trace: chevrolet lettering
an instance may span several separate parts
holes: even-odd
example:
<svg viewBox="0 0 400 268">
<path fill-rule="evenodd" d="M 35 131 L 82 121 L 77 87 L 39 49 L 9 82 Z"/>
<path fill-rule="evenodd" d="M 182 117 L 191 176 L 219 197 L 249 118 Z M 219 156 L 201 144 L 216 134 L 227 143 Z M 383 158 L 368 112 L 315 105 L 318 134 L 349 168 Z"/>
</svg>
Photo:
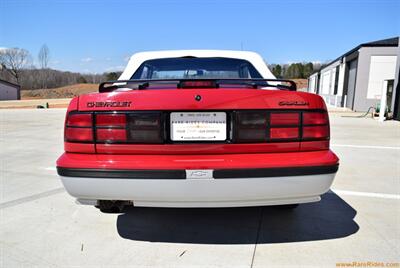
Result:
<svg viewBox="0 0 400 268">
<path fill-rule="evenodd" d="M 124 101 L 118 102 L 112 101 L 114 102 L 108 101 L 100 101 L 98 102 L 87 102 L 87 106 L 88 108 L 101 107 L 130 107 L 132 102 L 130 101 Z"/>
</svg>

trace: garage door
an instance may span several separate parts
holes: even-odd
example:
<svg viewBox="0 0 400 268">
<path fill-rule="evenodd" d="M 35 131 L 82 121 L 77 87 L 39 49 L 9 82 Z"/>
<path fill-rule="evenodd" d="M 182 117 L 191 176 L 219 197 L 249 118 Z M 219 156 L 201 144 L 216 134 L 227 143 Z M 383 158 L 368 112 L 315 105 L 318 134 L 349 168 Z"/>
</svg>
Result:
<svg viewBox="0 0 400 268">
<path fill-rule="evenodd" d="M 346 107 L 353 109 L 354 98 L 355 92 L 356 79 L 357 69 L 357 60 L 354 60 L 348 63 L 349 69 L 348 73 L 347 94 L 347 100 Z"/>
</svg>

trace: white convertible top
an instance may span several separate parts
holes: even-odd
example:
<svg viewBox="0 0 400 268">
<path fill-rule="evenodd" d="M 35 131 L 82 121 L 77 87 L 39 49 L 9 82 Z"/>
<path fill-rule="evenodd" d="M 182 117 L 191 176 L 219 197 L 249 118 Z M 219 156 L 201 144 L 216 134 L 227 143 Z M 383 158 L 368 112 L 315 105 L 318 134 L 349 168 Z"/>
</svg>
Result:
<svg viewBox="0 0 400 268">
<path fill-rule="evenodd" d="M 186 56 L 199 57 L 218 57 L 240 59 L 246 60 L 252 64 L 261 75 L 264 79 L 275 79 L 275 77 L 272 73 L 268 68 L 266 64 L 260 55 L 254 52 L 248 51 L 217 50 L 172 50 L 168 51 L 156 51 L 142 52 L 136 53 L 131 56 L 127 66 L 119 78 L 119 80 L 129 80 L 136 71 L 141 65 L 144 62 L 148 60 L 167 58 L 186 57 Z"/>
</svg>

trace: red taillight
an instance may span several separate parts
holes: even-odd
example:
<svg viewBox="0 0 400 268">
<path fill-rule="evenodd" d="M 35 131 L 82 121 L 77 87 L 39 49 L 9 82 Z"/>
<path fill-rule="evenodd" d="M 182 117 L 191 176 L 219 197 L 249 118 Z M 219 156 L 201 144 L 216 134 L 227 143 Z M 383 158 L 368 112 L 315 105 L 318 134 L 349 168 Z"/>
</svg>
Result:
<svg viewBox="0 0 400 268">
<path fill-rule="evenodd" d="M 299 128 L 271 128 L 270 131 L 270 138 L 273 139 L 295 139 L 299 138 Z"/>
<path fill-rule="evenodd" d="M 329 138 L 329 126 L 325 125 L 323 126 L 304 126 L 303 129 L 303 139 L 322 139 Z"/>
<path fill-rule="evenodd" d="M 127 141 L 127 133 L 126 129 L 120 129 L 107 128 L 103 129 L 97 129 L 96 132 L 96 140 L 100 142 L 122 142 Z"/>
<path fill-rule="evenodd" d="M 126 118 L 126 114 L 122 113 L 105 113 L 103 114 L 96 114 L 96 125 L 95 123 L 96 131 L 96 142 L 105 143 L 123 142 L 127 142 L 127 131 L 126 126 L 127 122 Z"/>
<path fill-rule="evenodd" d="M 67 115 L 65 130 L 65 141 L 70 142 L 85 142 L 108 143 L 155 143 L 159 144 L 164 142 L 163 130 L 164 128 L 161 119 L 161 113 L 157 112 L 123 113 L 81 113 L 74 111 Z"/>
<path fill-rule="evenodd" d="M 300 114 L 297 112 L 270 112 L 270 134 L 269 138 L 272 140 L 295 140 L 299 139 L 299 134 Z"/>
<path fill-rule="evenodd" d="M 323 111 L 324 112 L 310 112 L 306 111 L 302 113 L 303 115 L 303 119 L 302 121 L 303 125 L 302 132 L 302 136 L 303 140 L 328 140 L 330 137 L 329 120 L 327 112 Z"/>
<path fill-rule="evenodd" d="M 314 112 L 304 111 L 275 111 L 271 112 L 263 111 L 236 111 L 235 128 L 235 132 L 234 136 L 236 142 L 244 142 L 242 143 L 253 142 L 279 141 L 328 140 L 329 138 L 329 121 L 326 111 L 318 111 Z"/>
<path fill-rule="evenodd" d="M 96 117 L 96 126 L 99 127 L 124 127 L 125 129 L 126 123 L 126 115 L 124 114 L 120 114 L 114 113 L 112 114 L 97 114 Z"/>
<path fill-rule="evenodd" d="M 93 141 L 93 133 L 92 128 L 86 128 L 70 127 L 66 127 L 65 134 L 65 140 L 69 142 L 89 142 Z"/>
<path fill-rule="evenodd" d="M 65 141 L 70 142 L 93 142 L 93 118 L 91 113 L 82 113 L 72 112 L 67 115 L 66 121 L 65 132 Z"/>
<path fill-rule="evenodd" d="M 319 125 L 328 124 L 328 114 L 325 112 L 303 112 L 303 125 Z"/>
<path fill-rule="evenodd" d="M 80 127 L 92 127 L 92 114 L 86 113 L 70 113 L 67 118 L 66 123 L 67 126 Z"/>
<path fill-rule="evenodd" d="M 299 113 L 271 113 L 270 118 L 270 124 L 274 126 L 275 125 L 298 125 L 299 123 L 299 117 L 300 119 Z"/>
</svg>

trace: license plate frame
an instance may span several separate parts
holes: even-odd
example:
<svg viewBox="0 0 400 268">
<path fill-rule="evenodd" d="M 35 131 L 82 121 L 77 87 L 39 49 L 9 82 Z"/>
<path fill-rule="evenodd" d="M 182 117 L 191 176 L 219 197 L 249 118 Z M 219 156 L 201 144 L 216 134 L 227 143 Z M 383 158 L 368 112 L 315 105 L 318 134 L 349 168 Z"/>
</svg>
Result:
<svg viewBox="0 0 400 268">
<path fill-rule="evenodd" d="M 227 125 L 227 112 L 195 112 L 171 112 L 169 125 L 170 127 L 170 140 L 174 142 L 222 142 L 226 141 L 228 136 Z"/>
</svg>

